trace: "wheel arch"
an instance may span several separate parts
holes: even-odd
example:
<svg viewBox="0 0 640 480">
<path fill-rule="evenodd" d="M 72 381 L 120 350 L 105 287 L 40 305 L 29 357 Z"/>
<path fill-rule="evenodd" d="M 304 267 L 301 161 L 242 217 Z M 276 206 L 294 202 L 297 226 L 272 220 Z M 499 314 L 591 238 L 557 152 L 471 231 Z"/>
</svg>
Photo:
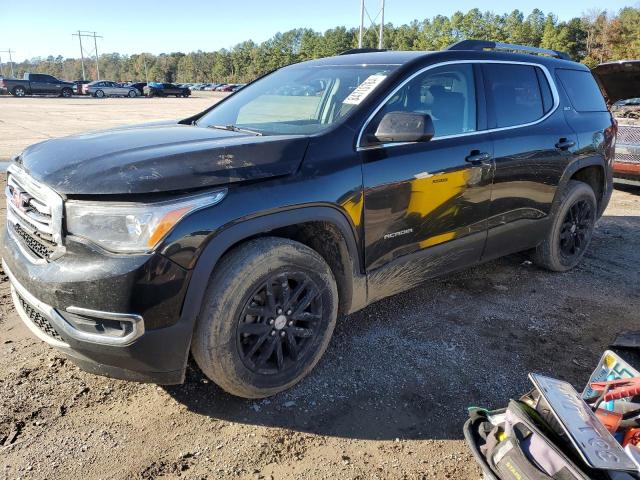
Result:
<svg viewBox="0 0 640 480">
<path fill-rule="evenodd" d="M 604 161 L 601 157 L 593 156 L 576 160 L 567 166 L 558 184 L 558 187 L 552 205 L 551 213 L 555 215 L 559 208 L 562 195 L 570 180 L 577 180 L 587 184 L 594 190 L 598 207 L 598 217 L 601 216 L 608 203 L 611 192 L 610 183 L 607 174 L 607 168 Z"/>
<path fill-rule="evenodd" d="M 350 313 L 363 307 L 366 303 L 366 278 L 361 271 L 361 265 L 354 227 L 342 212 L 335 208 L 327 206 L 309 206 L 265 215 L 246 220 L 231 226 L 212 236 L 200 254 L 193 269 L 184 301 L 180 321 L 190 324 L 193 330 L 209 280 L 221 258 L 235 247 L 249 240 L 265 236 L 287 238 L 303 243 L 316 251 L 327 261 L 336 279 L 339 295 L 339 312 L 343 314 Z"/>
</svg>

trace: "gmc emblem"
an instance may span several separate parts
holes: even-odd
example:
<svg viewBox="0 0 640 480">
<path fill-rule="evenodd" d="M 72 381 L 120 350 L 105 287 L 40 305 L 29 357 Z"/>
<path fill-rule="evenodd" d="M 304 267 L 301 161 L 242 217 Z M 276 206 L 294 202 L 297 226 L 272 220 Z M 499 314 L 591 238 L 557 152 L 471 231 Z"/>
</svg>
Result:
<svg viewBox="0 0 640 480">
<path fill-rule="evenodd" d="M 22 211 L 26 211 L 30 201 L 31 197 L 27 194 L 15 188 L 11 188 L 12 198 L 12 202 L 15 207 Z"/>
</svg>

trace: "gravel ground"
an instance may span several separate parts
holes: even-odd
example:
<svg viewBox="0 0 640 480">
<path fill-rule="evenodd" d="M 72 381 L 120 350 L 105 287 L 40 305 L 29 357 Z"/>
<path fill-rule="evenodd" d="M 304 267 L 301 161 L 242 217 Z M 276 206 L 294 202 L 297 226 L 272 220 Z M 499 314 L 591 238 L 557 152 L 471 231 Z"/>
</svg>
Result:
<svg viewBox="0 0 640 480">
<path fill-rule="evenodd" d="M 245 401 L 227 395 L 191 367 L 185 385 L 164 388 L 101 378 L 82 372 L 49 347 L 31 336 L 12 308 L 5 274 L 0 279 L 0 478 L 59 479 L 245 478 L 258 479 L 479 478 L 479 473 L 462 439 L 461 429 L 467 405 L 504 406 L 509 398 L 529 390 L 526 374 L 532 370 L 550 374 L 582 386 L 608 343 L 621 331 L 640 327 L 640 234 L 640 189 L 616 190 L 584 262 L 572 272 L 558 275 L 537 269 L 522 255 L 514 255 L 435 281 L 372 306 L 339 322 L 332 342 L 323 360 L 309 377 L 294 389 L 264 401 Z"/>
<path fill-rule="evenodd" d="M 640 327 L 639 269 L 640 251 L 640 189 L 616 190 L 584 264 L 568 274 L 552 274 L 533 267 L 523 255 L 512 256 L 425 285 L 407 293 L 380 302 L 339 322 L 332 344 L 313 374 L 296 388 L 265 401 L 246 401 L 228 396 L 191 367 L 186 385 L 166 388 L 115 381 L 86 374 L 69 363 L 61 355 L 31 336 L 12 309 L 6 277 L 0 272 L 0 422 L 0 479 L 155 478 L 460 478 L 479 478 L 479 472 L 460 438 L 467 405 L 500 406 L 528 389 L 527 372 L 540 371 L 583 385 L 605 347 L 619 331 Z M 191 99 L 0 98 L 0 162 L 37 141 L 81 131 L 166 118 L 182 118 L 202 110 L 219 99 L 219 95 L 199 91 Z"/>
</svg>

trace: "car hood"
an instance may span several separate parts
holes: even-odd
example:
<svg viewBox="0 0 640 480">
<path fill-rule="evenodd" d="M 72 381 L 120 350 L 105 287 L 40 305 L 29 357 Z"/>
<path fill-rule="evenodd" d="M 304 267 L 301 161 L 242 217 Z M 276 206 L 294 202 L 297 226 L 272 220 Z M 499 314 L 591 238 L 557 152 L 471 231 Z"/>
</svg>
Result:
<svg viewBox="0 0 640 480">
<path fill-rule="evenodd" d="M 16 160 L 32 177 L 62 194 L 73 195 L 114 194 L 135 194 L 190 190 L 290 174 L 295 172 L 301 162 L 309 139 L 301 136 L 259 136 L 217 129 L 183 125 L 161 125 L 125 127 L 49 140 L 27 148 Z"/>
<path fill-rule="evenodd" d="M 592 70 L 606 96 L 609 105 L 613 104 L 621 100 L 640 97 L 640 60 L 628 61 L 611 62 L 600 64 Z"/>
</svg>

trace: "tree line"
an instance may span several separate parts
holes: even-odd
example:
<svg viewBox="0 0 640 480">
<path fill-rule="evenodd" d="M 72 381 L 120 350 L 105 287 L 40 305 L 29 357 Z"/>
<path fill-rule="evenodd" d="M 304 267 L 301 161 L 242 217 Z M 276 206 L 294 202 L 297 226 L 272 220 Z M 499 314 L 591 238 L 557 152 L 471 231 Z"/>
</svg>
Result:
<svg viewBox="0 0 640 480">
<path fill-rule="evenodd" d="M 473 8 L 465 13 L 457 12 L 450 16 L 438 16 L 398 26 L 386 22 L 384 30 L 384 48 L 395 50 L 438 50 L 463 39 L 485 39 L 552 49 L 569 53 L 574 59 L 592 67 L 604 61 L 640 58 L 640 8 L 627 7 L 614 14 L 603 10 L 590 10 L 581 17 L 560 22 L 555 15 L 535 9 L 526 15 L 518 9 L 501 15 Z M 358 46 L 358 28 L 336 27 L 321 33 L 304 27 L 277 34 L 260 44 L 247 40 L 229 49 L 184 53 L 178 52 L 155 55 L 146 53 L 127 55 L 116 53 L 101 54 L 99 60 L 100 78 L 118 81 L 205 82 L 246 82 L 284 65 L 316 58 L 334 55 Z M 60 78 L 74 80 L 83 78 L 80 58 L 40 57 L 14 64 L 15 75 L 21 77 L 24 72 L 47 73 Z M 365 47 L 375 47 L 378 43 L 376 28 L 365 31 L 363 42 Z M 96 79 L 95 60 L 85 59 L 86 79 Z M 4 72 L 7 76 L 8 65 L 4 64 Z"/>
</svg>

